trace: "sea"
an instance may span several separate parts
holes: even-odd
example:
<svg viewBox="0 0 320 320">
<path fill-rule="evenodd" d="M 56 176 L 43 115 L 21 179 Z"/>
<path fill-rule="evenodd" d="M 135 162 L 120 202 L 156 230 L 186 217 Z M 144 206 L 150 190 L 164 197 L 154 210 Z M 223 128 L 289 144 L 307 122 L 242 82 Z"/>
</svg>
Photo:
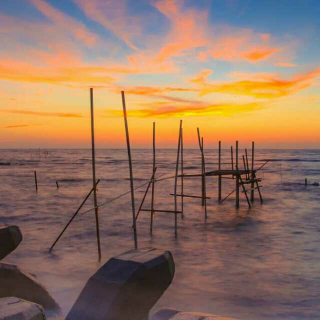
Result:
<svg viewBox="0 0 320 320">
<path fill-rule="evenodd" d="M 141 211 L 137 222 L 138 248 L 151 247 L 172 251 L 176 268 L 173 282 L 150 312 L 150 315 L 163 306 L 185 311 L 208 313 L 245 320 L 276 319 L 320 319 L 320 185 L 320 150 L 259 150 L 255 152 L 255 169 L 262 167 L 257 173 L 261 185 L 262 205 L 256 188 L 254 202 L 250 210 L 244 193 L 240 191 L 240 209 L 235 208 L 235 193 L 231 194 L 222 204 L 218 203 L 218 177 L 207 177 L 207 218 L 200 198 L 184 198 L 184 218 L 178 213 L 178 234 L 175 238 L 174 214 L 158 212 L 154 214 L 153 231 L 150 235 L 150 212 Z M 35 274 L 59 303 L 65 316 L 70 309 L 89 278 L 110 258 L 134 248 L 128 157 L 127 150 L 96 149 L 96 178 L 100 180 L 97 193 L 99 213 L 102 259 L 98 261 L 94 205 L 91 196 L 50 253 L 49 248 L 92 188 L 92 171 L 91 150 L 21 149 L 19 150 L 0 150 L 0 222 L 19 226 L 23 235 L 23 241 L 15 251 L 3 260 L 8 263 L 16 264 L 26 271 Z M 157 181 L 155 185 L 155 210 L 174 210 L 174 179 L 177 155 L 174 149 L 161 149 L 156 152 Z M 152 174 L 152 150 L 136 149 L 132 151 L 135 209 L 138 210 Z M 201 174 L 201 153 L 194 148 L 184 151 L 184 175 Z M 184 178 L 184 194 L 201 196 L 201 177 Z M 218 150 L 208 148 L 205 152 L 206 171 L 218 170 Z M 235 189 L 235 179 L 222 179 L 222 197 L 225 197 Z M 222 169 L 231 169 L 230 150 L 222 149 Z M 150 209 L 151 195 L 149 191 L 143 205 L 143 209 Z M 34 174 L 36 170 L 39 189 L 36 191 Z M 240 150 L 240 169 L 242 169 L 242 156 L 245 150 Z M 178 200 L 178 210 L 181 210 L 181 196 Z M 248 150 L 249 165 L 252 151 Z M 178 179 L 179 194 L 182 180 Z"/>
</svg>

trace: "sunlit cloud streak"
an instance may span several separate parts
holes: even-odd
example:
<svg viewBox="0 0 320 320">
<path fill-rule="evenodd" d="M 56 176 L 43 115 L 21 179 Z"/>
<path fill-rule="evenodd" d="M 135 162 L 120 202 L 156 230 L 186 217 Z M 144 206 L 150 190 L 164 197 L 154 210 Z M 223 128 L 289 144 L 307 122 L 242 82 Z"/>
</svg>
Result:
<svg viewBox="0 0 320 320">
<path fill-rule="evenodd" d="M 81 118 L 85 117 L 81 114 L 75 113 L 68 113 L 52 112 L 48 112 L 32 111 L 28 110 L 8 109 L 1 109 L 0 112 L 7 113 L 15 114 L 19 114 L 35 116 L 55 117 L 64 118 Z"/>
<path fill-rule="evenodd" d="M 200 107 L 190 106 L 179 107 L 171 106 L 164 106 L 160 107 L 156 104 L 154 109 L 151 103 L 149 108 L 129 110 L 127 112 L 128 116 L 140 118 L 150 118 L 148 117 L 157 118 L 187 117 L 216 116 L 223 116 L 227 117 L 232 116 L 237 114 L 248 113 L 263 109 L 265 105 L 261 103 L 260 104 L 256 103 L 240 104 L 227 103 L 229 104 L 208 104 Z M 118 110 L 110 110 L 106 112 L 112 116 L 122 117 L 122 112 Z"/>
<path fill-rule="evenodd" d="M 1 127 L 4 129 L 8 129 L 23 128 L 30 127 L 30 125 L 25 124 L 23 125 L 13 125 L 5 126 Z"/>
<path fill-rule="evenodd" d="M 232 95 L 239 95 L 250 96 L 256 98 L 261 98 L 266 99 L 277 98 L 293 94 L 313 85 L 313 80 L 320 76 L 320 68 L 307 73 L 297 75 L 288 80 L 280 79 L 272 76 L 268 77 L 264 74 L 259 80 L 259 75 L 255 75 L 253 79 L 244 79 L 239 81 L 218 83 L 219 82 L 208 82 L 207 80 L 208 72 L 199 74 L 196 78 L 189 80 L 196 84 L 199 89 L 199 95 L 202 96 L 212 93 L 222 93 Z"/>
</svg>

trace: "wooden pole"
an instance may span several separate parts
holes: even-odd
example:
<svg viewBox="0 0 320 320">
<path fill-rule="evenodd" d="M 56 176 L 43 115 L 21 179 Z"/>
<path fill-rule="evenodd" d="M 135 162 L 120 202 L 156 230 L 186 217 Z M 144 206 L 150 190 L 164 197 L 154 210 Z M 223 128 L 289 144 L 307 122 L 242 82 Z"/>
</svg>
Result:
<svg viewBox="0 0 320 320">
<path fill-rule="evenodd" d="M 49 250 L 49 252 L 51 252 L 56 244 L 59 240 L 68 227 L 74 219 L 79 212 L 80 210 L 83 206 L 94 190 L 96 188 L 92 188 L 83 201 L 77 210 L 71 218 L 60 234 L 55 241 Z M 99 184 L 100 180 L 97 180 L 96 187 Z"/>
<path fill-rule="evenodd" d="M 247 149 L 245 149 L 246 162 L 246 166 L 247 170 L 246 168 L 247 173 L 246 176 L 247 174 L 247 179 L 249 179 L 249 173 L 250 169 L 249 169 L 248 154 Z"/>
<path fill-rule="evenodd" d="M 131 152 L 129 134 L 126 109 L 125 96 L 124 91 L 121 91 L 122 99 L 123 110 L 125 126 L 126 136 L 127 147 L 129 164 L 130 182 L 131 194 L 132 212 L 134 235 L 134 241 L 135 249 L 138 249 L 137 230 L 136 224 L 135 207 L 134 191 L 133 180 L 133 174 L 132 165 Z"/>
<path fill-rule="evenodd" d="M 181 203 L 182 219 L 184 218 L 184 176 L 183 178 L 184 172 L 184 166 L 183 149 L 183 128 L 181 128 L 181 169 L 180 167 L 181 173 Z"/>
<path fill-rule="evenodd" d="M 238 158 L 239 152 L 238 141 L 236 141 L 236 169 L 237 173 L 236 178 L 236 208 L 239 208 L 240 203 L 239 199 L 240 195 L 240 187 L 239 174 L 238 169 L 239 171 L 239 162 Z"/>
<path fill-rule="evenodd" d="M 59 189 L 59 185 L 57 180 L 56 183 L 57 189 Z"/>
<path fill-rule="evenodd" d="M 245 157 L 246 156 L 242 155 L 243 161 L 244 169 L 246 173 L 245 172 L 246 178 L 247 180 L 247 168 L 246 164 Z"/>
<path fill-rule="evenodd" d="M 221 201 L 222 197 L 222 179 L 220 174 L 219 173 L 218 180 L 218 200 Z M 221 141 L 219 141 L 219 146 L 218 163 L 218 169 L 220 172 L 221 168 Z"/>
<path fill-rule="evenodd" d="M 154 206 L 154 197 L 155 183 L 153 178 L 152 181 L 152 188 L 151 205 L 151 213 L 150 230 L 150 234 L 152 234 L 153 228 L 153 224 Z M 155 122 L 153 122 L 153 174 L 154 176 L 156 165 L 156 158 L 155 141 Z"/>
<path fill-rule="evenodd" d="M 100 236 L 99 226 L 98 207 L 97 198 L 96 187 L 97 183 L 96 181 L 95 160 L 95 148 L 94 129 L 94 125 L 93 94 L 93 88 L 90 88 L 90 94 L 91 124 L 91 131 L 92 151 L 92 163 L 93 183 L 94 203 L 95 209 L 96 229 L 97 240 L 98 250 L 99 261 L 101 261 L 101 255 Z"/>
<path fill-rule="evenodd" d="M 232 170 L 234 170 L 234 160 L 233 157 L 234 159 L 233 154 L 233 146 L 231 146 L 231 162 Z"/>
<path fill-rule="evenodd" d="M 179 136 L 178 143 L 177 154 L 176 169 L 175 173 L 174 190 L 174 196 L 175 214 L 175 235 L 177 238 L 177 210 L 178 212 L 177 203 L 177 187 L 178 175 L 179 165 L 180 147 L 181 142 L 182 126 L 182 120 L 180 120 Z"/>
<path fill-rule="evenodd" d="M 251 208 L 250 202 L 246 191 L 245 186 L 241 177 L 241 175 L 239 175 L 240 182 L 242 186 L 243 190 L 244 193 L 248 204 L 249 208 Z"/>
<path fill-rule="evenodd" d="M 204 145 L 203 136 L 201 140 L 202 150 L 203 167 L 203 185 L 204 187 L 203 192 L 203 196 L 205 211 L 205 218 L 207 218 L 207 209 L 206 186 L 206 177 L 205 172 L 206 174 L 205 162 L 204 149 Z"/>
<path fill-rule="evenodd" d="M 204 206 L 204 178 L 203 174 L 204 170 L 203 155 L 202 147 L 201 143 L 200 132 L 199 128 L 197 128 L 198 141 L 201 154 L 201 190 L 202 202 L 202 206 Z"/>
<path fill-rule="evenodd" d="M 142 207 L 144 203 L 146 197 L 148 193 L 150 187 L 152 183 L 154 178 L 155 178 L 155 174 L 157 169 L 156 167 L 151 178 L 146 189 L 145 193 L 141 202 L 140 206 L 136 215 L 136 221 L 138 218 L 139 214 L 142 209 Z M 134 228 L 134 225 L 132 225 L 132 228 Z"/>
<path fill-rule="evenodd" d="M 38 186 L 37 177 L 37 173 L 38 172 L 34 171 L 34 175 L 35 181 L 36 193 L 38 190 Z"/>
<path fill-rule="evenodd" d="M 254 158 L 255 144 L 256 143 L 252 142 L 252 151 L 251 168 L 252 173 L 251 176 L 252 181 L 251 184 L 251 194 L 250 199 L 253 204 L 254 200 Z"/>
</svg>

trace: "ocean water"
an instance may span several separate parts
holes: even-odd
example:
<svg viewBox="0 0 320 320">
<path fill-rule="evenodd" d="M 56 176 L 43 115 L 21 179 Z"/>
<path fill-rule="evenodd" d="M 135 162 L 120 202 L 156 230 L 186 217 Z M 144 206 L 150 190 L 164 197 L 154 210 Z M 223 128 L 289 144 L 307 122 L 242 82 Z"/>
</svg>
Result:
<svg viewBox="0 0 320 320">
<path fill-rule="evenodd" d="M 259 171 L 258 177 L 262 178 L 261 189 L 264 202 L 261 206 L 257 193 L 253 207 L 249 210 L 242 192 L 240 209 L 236 210 L 234 194 L 222 204 L 217 203 L 217 177 L 207 177 L 208 217 L 205 221 L 204 210 L 199 199 L 184 198 L 184 219 L 178 218 L 178 238 L 174 234 L 174 216 L 170 213 L 155 213 L 153 235 L 149 233 L 150 213 L 141 211 L 137 224 L 139 247 L 155 247 L 172 251 L 176 266 L 176 272 L 173 283 L 151 311 L 151 313 L 164 306 L 186 311 L 198 311 L 249 320 L 266 319 L 320 319 L 320 187 L 309 185 L 304 187 L 304 179 L 308 178 L 309 183 L 320 182 L 320 150 L 256 150 L 256 167 L 261 166 L 266 158 L 272 160 Z M 92 197 L 87 203 L 50 254 L 48 250 L 56 238 L 92 187 L 91 150 L 0 150 L 0 222 L 19 225 L 25 238 L 18 248 L 3 261 L 15 264 L 36 275 L 46 286 L 67 314 L 89 277 L 109 258 L 133 248 L 132 217 L 130 193 L 100 208 L 99 212 L 102 252 L 102 261 L 98 263 L 94 212 L 81 213 L 93 207 Z M 101 179 L 98 189 L 98 202 L 103 203 L 130 190 L 127 150 L 96 150 L 97 179 Z M 152 150 L 133 150 L 135 187 L 145 184 L 135 191 L 136 208 L 138 208 L 152 173 Z M 156 183 L 155 208 L 174 210 L 173 179 L 168 179 Z M 157 150 L 157 176 L 168 177 L 175 175 L 176 150 Z M 184 150 L 185 173 L 199 173 L 201 160 L 199 150 Z M 200 195 L 201 178 L 184 179 L 184 189 L 186 194 Z M 217 150 L 206 150 L 207 170 L 217 170 Z M 234 189 L 235 180 L 223 180 L 223 197 Z M 229 150 L 223 150 L 223 169 L 231 168 Z M 39 187 L 36 193 L 33 172 L 37 171 Z M 143 207 L 150 208 L 150 192 Z M 61 188 L 56 187 L 57 180 Z"/>
</svg>

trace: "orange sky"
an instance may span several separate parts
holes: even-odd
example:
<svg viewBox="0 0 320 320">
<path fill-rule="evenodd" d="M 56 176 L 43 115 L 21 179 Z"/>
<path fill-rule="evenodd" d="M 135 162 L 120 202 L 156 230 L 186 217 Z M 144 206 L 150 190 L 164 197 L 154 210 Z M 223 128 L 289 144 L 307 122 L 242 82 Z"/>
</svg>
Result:
<svg viewBox="0 0 320 320">
<path fill-rule="evenodd" d="M 90 148 L 90 112 L 89 87 L 94 88 L 97 148 L 125 148 L 124 129 L 120 91 L 125 90 L 131 139 L 134 148 L 151 148 L 152 122 L 157 122 L 157 147 L 177 147 L 179 119 L 183 119 L 185 147 L 197 148 L 196 128 L 200 127 L 207 148 L 216 147 L 219 139 L 226 148 L 237 139 L 246 147 L 253 139 L 260 148 L 320 148 L 319 113 L 319 93 L 320 67 L 316 57 L 320 49 L 289 20 L 276 27 L 267 23 L 277 16 L 277 6 L 273 8 L 263 0 L 255 10 L 257 17 L 250 16 L 250 8 L 244 7 L 236 0 L 219 7 L 214 1 L 152 0 L 134 6 L 127 1 L 74 0 L 67 4 L 58 4 L 51 0 L 28 0 L 16 11 L 14 2 L 0 5 L 0 32 L 4 46 L 0 54 L 0 148 Z M 297 7 L 294 12 L 296 20 L 307 21 L 302 7 Z M 315 20 L 309 19 L 309 34 Z M 314 35 L 318 31 L 314 26 Z"/>
</svg>

